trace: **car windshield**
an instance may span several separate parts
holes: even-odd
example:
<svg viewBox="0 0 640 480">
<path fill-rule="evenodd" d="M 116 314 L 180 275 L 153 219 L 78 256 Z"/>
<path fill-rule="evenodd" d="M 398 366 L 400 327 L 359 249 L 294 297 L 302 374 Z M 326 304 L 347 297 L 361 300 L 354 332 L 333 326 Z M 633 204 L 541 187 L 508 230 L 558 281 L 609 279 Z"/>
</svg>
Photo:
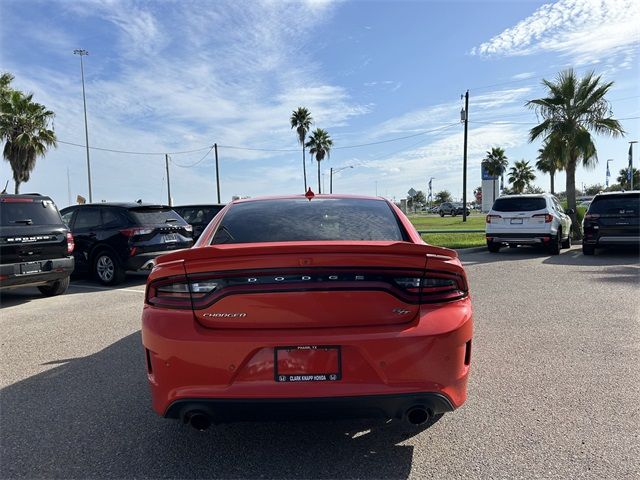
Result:
<svg viewBox="0 0 640 480">
<path fill-rule="evenodd" d="M 131 209 L 130 212 L 138 224 L 143 225 L 153 225 L 169 223 L 178 224 L 182 225 L 187 223 L 171 208 L 145 207 L 136 207 L 138 208 Z"/>
<path fill-rule="evenodd" d="M 540 210 L 546 208 L 546 200 L 542 197 L 513 197 L 509 198 L 500 198 L 495 201 L 493 208 L 494 211 L 503 212 L 509 212 L 532 211 Z"/>
<path fill-rule="evenodd" d="M 0 204 L 0 225 L 4 226 L 23 225 L 61 225 L 62 221 L 57 209 L 51 200 L 29 199 L 12 199 L 9 201 L 4 199 Z"/>
<path fill-rule="evenodd" d="M 221 225 L 213 239 L 212 244 L 229 243 L 249 243 L 328 240 L 375 240 L 404 241 L 404 236 L 397 218 L 387 203 L 381 200 L 361 199 L 314 199 L 310 201 L 304 199 L 279 199 L 240 203 L 232 206 L 222 220 Z"/>
<path fill-rule="evenodd" d="M 589 209 L 589 214 L 610 215 L 627 215 L 636 216 L 640 215 L 640 193 L 633 193 L 629 194 L 622 194 L 606 196 L 596 197 L 592 202 Z"/>
</svg>

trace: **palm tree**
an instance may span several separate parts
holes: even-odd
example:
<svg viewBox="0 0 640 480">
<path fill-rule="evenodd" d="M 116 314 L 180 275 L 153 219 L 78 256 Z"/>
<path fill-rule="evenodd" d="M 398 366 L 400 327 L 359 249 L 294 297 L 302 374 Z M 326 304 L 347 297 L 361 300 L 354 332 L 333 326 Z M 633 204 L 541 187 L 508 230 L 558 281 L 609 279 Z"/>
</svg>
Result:
<svg viewBox="0 0 640 480">
<path fill-rule="evenodd" d="M 605 97 L 614 82 L 601 82 L 601 78 L 592 71 L 579 80 L 572 68 L 558 74 L 554 82 L 543 79 L 542 83 L 548 90 L 546 97 L 529 101 L 526 105 L 536 111 L 542 122 L 530 130 L 529 141 L 532 142 L 539 138 L 560 144 L 565 153 L 561 156 L 565 160 L 567 204 L 569 209 L 575 211 L 571 215 L 574 226 L 579 224 L 575 213 L 576 205 L 575 173 L 579 161 L 586 167 L 593 167 L 597 162 L 596 148 L 590 131 L 599 134 L 617 137 L 625 134 L 620 123 L 612 117 L 610 105 Z M 579 238 L 581 229 L 575 228 L 574 232 Z"/>
<path fill-rule="evenodd" d="M 508 179 L 513 186 L 514 193 L 520 194 L 525 190 L 536 177 L 531 166 L 530 166 L 528 161 L 521 160 L 515 162 L 514 166 L 510 168 Z"/>
<path fill-rule="evenodd" d="M 12 74 L 5 72 L 0 75 L 0 101 L 6 100 L 9 94 L 12 90 L 10 85 L 14 78 Z"/>
<path fill-rule="evenodd" d="M 482 163 L 487 173 L 493 178 L 492 199 L 492 203 L 495 202 L 495 186 L 496 178 L 501 176 L 507 168 L 508 162 L 504 149 L 497 147 L 493 147 L 490 152 L 486 151 L 487 155 Z"/>
<path fill-rule="evenodd" d="M 550 174 L 550 193 L 555 195 L 555 173 L 563 169 L 564 162 L 562 157 L 563 151 L 562 145 L 557 142 L 553 142 L 545 141 L 541 149 L 537 150 L 539 154 L 537 158 L 536 167 L 539 171 Z"/>
<path fill-rule="evenodd" d="M 620 185 L 622 189 L 629 190 L 630 186 L 628 179 L 629 166 L 619 171 L 619 176 L 617 177 L 617 181 Z M 640 185 L 640 171 L 635 168 L 632 169 L 633 175 L 633 185 L 636 190 Z"/>
<path fill-rule="evenodd" d="M 15 194 L 19 193 L 20 184 L 28 181 L 36 163 L 37 157 L 44 156 L 49 147 L 56 147 L 56 137 L 53 129 L 48 127 L 55 114 L 51 111 L 47 110 L 45 106 L 33 101 L 32 94 L 26 95 L 19 91 L 11 90 L 0 101 L 0 139 L 5 142 L 3 153 L 4 159 L 9 162 L 12 169 L 15 183 Z"/>
<path fill-rule="evenodd" d="M 331 149 L 333 145 L 333 143 L 327 131 L 318 127 L 312 132 L 308 142 L 305 144 L 310 150 L 310 154 L 315 157 L 317 162 L 318 188 L 318 193 L 321 193 L 321 186 L 320 163 L 325 157 L 329 158 Z"/>
<path fill-rule="evenodd" d="M 303 161 L 304 192 L 307 192 L 307 179 L 306 174 L 305 151 L 305 141 L 306 135 L 309 130 L 313 120 L 309 111 L 306 107 L 299 107 L 298 109 L 293 111 L 290 120 L 292 130 L 295 128 L 298 136 L 298 141 L 302 147 Z"/>
</svg>

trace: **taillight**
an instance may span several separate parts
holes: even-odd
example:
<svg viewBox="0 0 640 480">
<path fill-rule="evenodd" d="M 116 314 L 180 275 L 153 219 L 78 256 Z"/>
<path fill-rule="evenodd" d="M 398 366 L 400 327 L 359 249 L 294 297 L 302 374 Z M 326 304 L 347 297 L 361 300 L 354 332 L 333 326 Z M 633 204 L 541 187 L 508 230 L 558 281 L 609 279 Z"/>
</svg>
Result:
<svg viewBox="0 0 640 480">
<path fill-rule="evenodd" d="M 67 253 L 71 253 L 74 251 L 75 245 L 73 235 L 69 232 L 66 233 L 67 247 Z"/>
<path fill-rule="evenodd" d="M 183 228 L 188 232 L 192 232 L 193 230 L 193 226 L 189 224 L 188 225 L 184 225 Z"/>
<path fill-rule="evenodd" d="M 503 218 L 499 215 L 487 215 L 486 218 L 486 223 L 489 224 L 492 222 L 492 219 L 497 220 Z"/>
<path fill-rule="evenodd" d="M 544 217 L 544 222 L 547 223 L 551 223 L 553 220 L 553 216 L 550 214 L 535 214 L 537 215 L 533 215 L 532 218 L 540 218 Z"/>
<path fill-rule="evenodd" d="M 122 229 L 121 228 L 120 233 L 127 237 L 132 237 L 138 235 L 146 235 L 151 233 L 155 230 L 152 228 L 143 228 L 135 227 L 133 228 L 128 228 Z"/>
<path fill-rule="evenodd" d="M 414 298 L 412 302 L 423 303 L 438 303 L 458 300 L 467 296 L 467 288 L 466 283 L 462 277 L 452 273 L 444 272 L 428 271 L 426 275 L 422 277 L 401 277 L 395 278 L 395 283 Z"/>
<path fill-rule="evenodd" d="M 187 281 L 185 277 L 181 276 L 164 279 L 151 283 L 147 290 L 147 302 L 151 305 L 170 308 L 192 308 L 192 300 L 197 300 L 215 291 L 218 286 L 218 282 L 210 280 Z"/>
</svg>

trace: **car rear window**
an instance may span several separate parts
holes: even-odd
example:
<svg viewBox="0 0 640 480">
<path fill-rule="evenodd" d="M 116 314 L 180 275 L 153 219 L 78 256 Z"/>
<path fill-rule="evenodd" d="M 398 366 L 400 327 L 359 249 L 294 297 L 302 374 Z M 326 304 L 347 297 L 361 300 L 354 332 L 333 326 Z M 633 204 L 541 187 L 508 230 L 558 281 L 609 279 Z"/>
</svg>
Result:
<svg viewBox="0 0 640 480">
<path fill-rule="evenodd" d="M 403 241 L 404 237 L 396 215 L 385 201 L 369 199 L 316 199 L 310 201 L 303 199 L 279 199 L 254 201 L 233 205 L 225 215 L 213 239 L 212 244 L 336 240 L 356 240 Z"/>
<path fill-rule="evenodd" d="M 640 193 L 631 193 L 629 194 L 621 194 L 595 197 L 589 208 L 589 214 L 612 215 L 640 215 Z"/>
<path fill-rule="evenodd" d="M 129 210 L 136 223 L 142 225 L 155 225 L 169 223 L 182 225 L 186 223 L 181 216 L 176 213 L 173 209 L 169 208 L 143 207 L 138 207 Z"/>
<path fill-rule="evenodd" d="M 202 224 L 208 224 L 223 207 L 224 206 L 195 206 L 191 207 L 179 207 L 174 210 L 185 220 L 189 223 Z"/>
<path fill-rule="evenodd" d="M 510 198 L 498 198 L 493 205 L 493 211 L 506 212 L 533 211 L 544 209 L 546 208 L 546 200 L 542 197 L 514 197 Z"/>
<path fill-rule="evenodd" d="M 62 221 L 54 202 L 48 199 L 4 199 L 0 204 L 0 225 L 4 226 L 23 225 L 61 225 Z"/>
</svg>

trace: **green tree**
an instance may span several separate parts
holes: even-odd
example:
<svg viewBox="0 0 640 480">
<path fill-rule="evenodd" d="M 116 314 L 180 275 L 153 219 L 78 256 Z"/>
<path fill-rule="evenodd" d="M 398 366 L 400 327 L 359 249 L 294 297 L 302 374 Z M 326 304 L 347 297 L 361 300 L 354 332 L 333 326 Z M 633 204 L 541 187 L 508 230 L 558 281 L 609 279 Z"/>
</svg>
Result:
<svg viewBox="0 0 640 480">
<path fill-rule="evenodd" d="M 446 202 L 451 202 L 452 198 L 451 193 L 447 190 L 442 190 L 444 191 L 437 192 L 434 197 L 435 201 L 436 204 L 440 204 Z"/>
<path fill-rule="evenodd" d="M 298 109 L 293 111 L 290 120 L 291 128 L 296 130 L 298 138 L 298 141 L 302 147 L 303 170 L 304 184 L 304 191 L 307 192 L 306 162 L 305 159 L 305 139 L 313 120 L 309 111 L 306 107 L 299 107 Z"/>
<path fill-rule="evenodd" d="M 0 74 L 0 101 L 3 101 L 7 99 L 9 95 L 12 90 L 11 85 L 12 80 L 13 82 L 14 76 L 6 71 L 5 73 Z"/>
<path fill-rule="evenodd" d="M 317 163 L 318 191 L 319 195 L 321 192 L 321 182 L 320 163 L 325 157 L 329 158 L 331 149 L 333 145 L 333 142 L 326 130 L 317 127 L 311 134 L 309 140 L 306 144 L 306 147 L 309 148 L 310 154 L 316 159 Z"/>
<path fill-rule="evenodd" d="M 580 161 L 585 167 L 593 167 L 597 162 L 597 154 L 591 131 L 598 134 L 614 137 L 624 135 L 624 131 L 618 121 L 613 118 L 609 102 L 604 98 L 614 82 L 602 82 L 600 76 L 596 76 L 594 72 L 587 73 L 583 78 L 579 79 L 572 68 L 558 74 L 554 82 L 543 79 L 542 83 L 547 89 L 547 96 L 527 102 L 527 106 L 535 110 L 542 122 L 530 130 L 529 141 L 532 142 L 540 138 L 557 145 L 562 149 L 566 176 L 566 187 L 568 208 L 576 212 L 576 196 L 575 177 L 577 165 Z M 577 216 L 575 212 L 571 215 L 574 225 L 578 224 Z M 573 234 L 580 236 L 580 229 L 576 228 Z"/>
<path fill-rule="evenodd" d="M 48 128 L 53 119 L 54 113 L 41 104 L 34 102 L 32 94 L 26 95 L 19 91 L 11 89 L 9 85 L 13 77 L 3 74 L 1 78 L 2 94 L 0 100 L 0 139 L 5 142 L 3 153 L 4 159 L 9 162 L 12 169 L 15 186 L 14 193 L 19 194 L 20 184 L 28 181 L 31 173 L 35 167 L 37 158 L 45 155 L 48 149 L 56 146 L 56 138 L 53 128 Z"/>
<path fill-rule="evenodd" d="M 409 196 L 407 199 L 408 206 L 415 209 L 416 208 L 426 204 L 426 199 L 425 195 L 423 191 L 417 191 L 415 195 L 413 196 Z"/>
<path fill-rule="evenodd" d="M 563 151 L 562 144 L 558 142 L 545 141 L 541 149 L 538 150 L 538 155 L 536 164 L 536 168 L 543 173 L 548 173 L 550 176 L 550 193 L 555 195 L 555 173 L 558 171 L 563 170 L 564 166 Z"/>
<path fill-rule="evenodd" d="M 532 168 L 529 164 L 529 161 L 522 160 L 515 162 L 514 166 L 509 169 L 508 180 L 513 186 L 513 191 L 517 194 L 521 194 L 530 184 L 536 178 Z"/>
<path fill-rule="evenodd" d="M 490 151 L 486 151 L 487 155 L 482 163 L 488 174 L 493 177 L 492 199 L 492 203 L 495 202 L 495 185 L 497 177 L 500 177 L 505 171 L 508 165 L 508 160 L 503 149 L 499 147 L 493 147 Z"/>
<path fill-rule="evenodd" d="M 629 166 L 620 170 L 619 175 L 616 180 L 621 185 L 621 189 L 628 190 L 630 189 L 630 185 L 628 179 Z M 640 189 L 640 172 L 637 168 L 633 168 L 633 185 L 634 189 Z"/>
<path fill-rule="evenodd" d="M 585 188 L 584 194 L 587 195 L 593 196 L 599 193 L 600 192 L 605 191 L 605 187 L 603 185 L 599 184 L 595 184 Z"/>
</svg>

